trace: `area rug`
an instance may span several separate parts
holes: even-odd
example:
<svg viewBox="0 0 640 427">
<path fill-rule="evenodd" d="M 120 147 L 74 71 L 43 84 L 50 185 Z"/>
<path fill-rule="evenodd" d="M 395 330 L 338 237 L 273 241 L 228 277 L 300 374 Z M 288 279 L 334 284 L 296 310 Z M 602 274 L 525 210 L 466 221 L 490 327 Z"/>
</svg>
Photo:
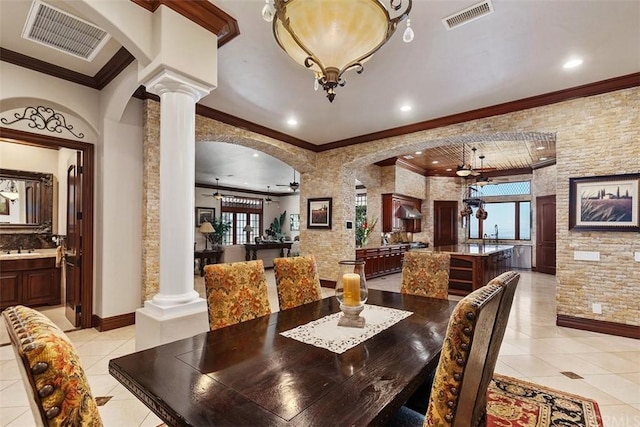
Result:
<svg viewBox="0 0 640 427">
<path fill-rule="evenodd" d="M 489 386 L 487 397 L 487 427 L 538 427 L 555 426 L 588 427 L 603 427 L 602 420 L 597 403 L 590 399 L 537 385 L 514 378 L 499 375 L 495 375 Z"/>
</svg>

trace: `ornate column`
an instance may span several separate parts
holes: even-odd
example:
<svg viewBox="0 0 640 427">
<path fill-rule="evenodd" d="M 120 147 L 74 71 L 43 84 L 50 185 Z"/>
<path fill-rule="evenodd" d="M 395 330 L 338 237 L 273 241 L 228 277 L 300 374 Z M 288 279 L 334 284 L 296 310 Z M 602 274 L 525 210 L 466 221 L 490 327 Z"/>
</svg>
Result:
<svg viewBox="0 0 640 427">
<path fill-rule="evenodd" d="M 195 155 L 195 103 L 208 94 L 212 88 L 168 69 L 164 69 L 147 79 L 145 86 L 148 91 L 157 94 L 160 98 L 160 162 L 159 215 L 158 219 L 159 237 L 159 292 L 144 303 L 144 307 L 136 312 L 136 346 L 138 350 L 168 342 L 208 330 L 207 305 L 194 288 L 194 255 L 193 248 L 195 225 L 194 221 Z"/>
<path fill-rule="evenodd" d="M 151 301 L 146 301 L 144 306 L 165 312 L 170 308 L 179 308 L 180 313 L 186 309 L 185 305 L 199 301 L 199 296 L 193 287 L 193 246 L 195 226 L 194 222 L 195 152 L 195 103 L 210 92 L 210 88 L 201 85 L 172 71 L 163 70 L 149 81 L 146 85 L 147 90 L 160 96 L 161 101 L 160 130 L 160 215 L 159 219 L 160 235 L 160 290 Z"/>
</svg>

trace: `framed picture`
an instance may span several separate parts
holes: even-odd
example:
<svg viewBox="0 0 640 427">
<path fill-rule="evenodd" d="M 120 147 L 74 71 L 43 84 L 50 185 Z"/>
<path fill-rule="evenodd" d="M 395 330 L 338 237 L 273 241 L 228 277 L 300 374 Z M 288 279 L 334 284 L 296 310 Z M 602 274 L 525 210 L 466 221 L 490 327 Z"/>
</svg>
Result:
<svg viewBox="0 0 640 427">
<path fill-rule="evenodd" d="M 204 222 L 212 222 L 215 217 L 215 208 L 195 207 L 195 219 L 196 227 L 198 227 Z"/>
<path fill-rule="evenodd" d="M 0 196 L 0 215 L 9 215 L 10 213 L 10 203 L 9 199 Z"/>
<path fill-rule="evenodd" d="M 640 174 L 602 176 L 578 178 L 570 178 L 569 201 L 569 229 L 589 231 L 640 231 L 640 221 L 639 217 L 640 205 Z"/>
<path fill-rule="evenodd" d="M 300 219 L 300 215 L 298 214 L 290 214 L 290 231 L 299 231 L 300 229 L 300 225 L 299 223 Z"/>
<path fill-rule="evenodd" d="M 312 229 L 331 229 L 332 203 L 332 198 L 312 198 L 308 200 L 307 228 Z"/>
</svg>

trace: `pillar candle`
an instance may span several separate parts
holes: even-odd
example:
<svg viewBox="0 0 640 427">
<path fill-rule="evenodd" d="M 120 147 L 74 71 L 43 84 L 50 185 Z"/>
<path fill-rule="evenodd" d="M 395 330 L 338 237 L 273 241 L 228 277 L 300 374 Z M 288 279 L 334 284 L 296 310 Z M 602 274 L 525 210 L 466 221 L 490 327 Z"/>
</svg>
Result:
<svg viewBox="0 0 640 427">
<path fill-rule="evenodd" d="M 347 306 L 360 306 L 360 275 L 355 273 L 345 273 L 342 278 L 344 291 L 343 298 L 343 303 Z"/>
</svg>

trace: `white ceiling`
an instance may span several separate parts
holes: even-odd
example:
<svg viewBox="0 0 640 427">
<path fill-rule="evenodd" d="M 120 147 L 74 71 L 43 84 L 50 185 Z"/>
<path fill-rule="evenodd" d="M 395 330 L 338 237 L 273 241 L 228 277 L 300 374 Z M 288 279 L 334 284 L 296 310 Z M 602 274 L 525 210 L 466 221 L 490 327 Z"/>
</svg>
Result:
<svg viewBox="0 0 640 427">
<path fill-rule="evenodd" d="M 219 48 L 218 88 L 199 102 L 209 107 L 318 145 L 595 82 L 640 71 L 640 1 L 606 0 L 556 1 L 493 0 L 495 13 L 450 31 L 446 30 L 440 19 L 475 4 L 476 0 L 414 0 L 410 18 L 416 39 L 408 45 L 401 41 L 404 22 L 389 42 L 366 63 L 362 75 L 346 72 L 347 86 L 338 88 L 334 102 L 330 104 L 322 90 L 313 92 L 313 74 L 294 62 L 279 48 L 272 35 L 271 25 L 260 18 L 264 0 L 211 0 L 219 7 L 237 20 L 241 35 Z M 289 166 L 262 153 L 254 159 L 252 150 L 211 142 L 196 145 L 196 181 L 214 183 L 217 176 L 221 185 L 266 191 L 267 185 L 288 184 L 294 177 Z M 19 38 L 31 2 L 27 0 L 0 0 L 0 44 L 5 48 L 92 76 L 107 60 L 99 56 L 91 65 Z M 563 62 L 577 56 L 585 61 L 581 67 L 567 71 L 562 68 Z M 54 1 L 55 6 L 70 9 L 72 2 Z M 112 42 L 104 54 L 112 54 L 120 47 Z M 405 103 L 414 108 L 404 114 L 398 109 Z M 286 122 L 291 117 L 297 118 L 298 126 L 290 127 Z"/>
</svg>

